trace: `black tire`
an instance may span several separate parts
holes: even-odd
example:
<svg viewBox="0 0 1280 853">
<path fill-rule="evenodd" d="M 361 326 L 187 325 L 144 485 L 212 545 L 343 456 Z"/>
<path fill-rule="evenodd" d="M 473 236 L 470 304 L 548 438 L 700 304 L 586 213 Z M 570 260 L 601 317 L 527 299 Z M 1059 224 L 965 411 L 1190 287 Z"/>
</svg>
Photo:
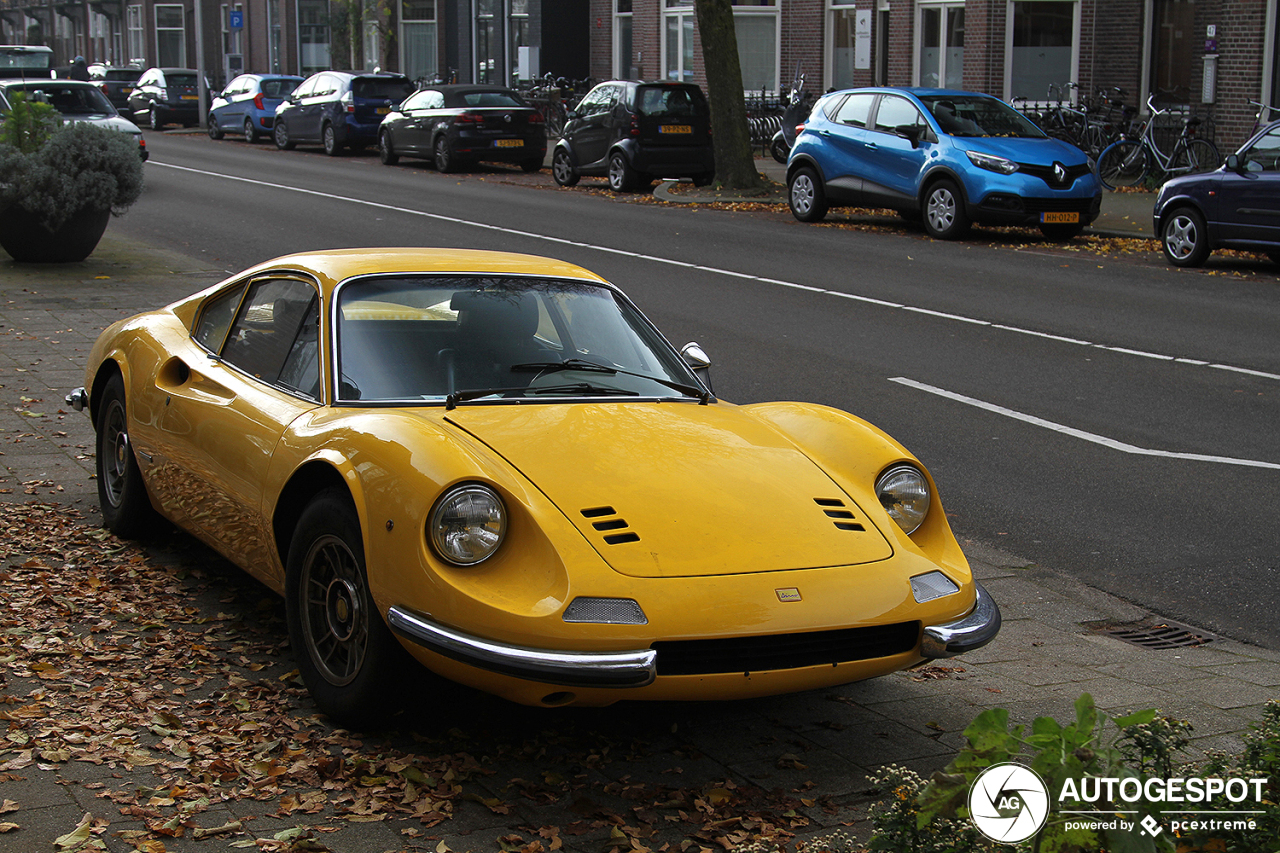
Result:
<svg viewBox="0 0 1280 853">
<path fill-rule="evenodd" d="M 218 126 L 216 117 L 211 113 L 208 118 L 207 127 L 207 133 L 212 140 L 221 140 L 225 134 Z"/>
<path fill-rule="evenodd" d="M 1121 140 L 1107 147 L 1100 155 L 1097 162 L 1100 180 L 1104 187 L 1113 190 L 1118 188 L 1138 186 L 1146 179 L 1149 169 L 1149 161 L 1145 146 L 1137 140 Z"/>
<path fill-rule="evenodd" d="M 790 147 L 785 140 L 779 138 L 772 140 L 770 148 L 770 154 L 776 162 L 783 164 L 787 162 L 790 152 Z"/>
<path fill-rule="evenodd" d="M 287 557 L 286 610 L 290 641 L 304 682 L 320 710 L 344 727 L 361 728 L 381 722 L 392 708 L 394 690 L 404 677 L 408 657 L 379 614 L 369 591 L 360 521 L 346 491 L 333 487 L 318 494 L 304 510 L 293 533 Z"/>
<path fill-rule="evenodd" d="M 1280 251 L 1272 251 L 1267 253 L 1268 258 L 1275 264 L 1280 265 Z"/>
<path fill-rule="evenodd" d="M 543 166 L 543 160 L 540 158 L 536 159 L 531 159 L 521 162 L 520 166 L 523 171 L 527 173 L 532 173 L 541 170 Z"/>
<path fill-rule="evenodd" d="M 281 150 L 291 150 L 297 145 L 290 137 L 285 123 L 277 118 L 273 130 L 273 139 L 277 148 Z"/>
<path fill-rule="evenodd" d="M 828 210 L 828 205 L 822 180 L 813 168 L 806 166 L 796 170 L 788 180 L 788 204 L 796 219 L 803 222 L 817 222 L 824 218 Z"/>
<path fill-rule="evenodd" d="M 931 185 L 927 192 L 925 199 L 923 223 L 927 233 L 936 239 L 951 240 L 961 237 L 969 230 L 970 222 L 964 207 L 964 201 L 958 186 L 949 179 L 942 179 Z"/>
<path fill-rule="evenodd" d="M 322 127 L 321 134 L 322 146 L 325 154 L 334 157 L 341 156 L 344 151 L 344 146 L 338 142 L 335 129 L 332 124 L 326 124 Z"/>
<path fill-rule="evenodd" d="M 255 144 L 259 141 L 260 135 L 251 116 L 246 118 L 244 124 L 244 136 L 247 143 L 251 144 Z"/>
<path fill-rule="evenodd" d="M 642 180 L 640 175 L 634 170 L 624 154 L 620 151 L 616 151 L 611 154 L 609 159 L 608 180 L 610 188 L 617 192 L 633 192 L 638 188 Z"/>
<path fill-rule="evenodd" d="M 435 167 L 440 173 L 451 173 L 458 170 L 457 157 L 452 153 L 446 136 L 442 135 L 435 140 L 433 148 Z"/>
<path fill-rule="evenodd" d="M 381 162 L 385 165 L 396 165 L 399 161 L 399 155 L 395 153 L 389 133 L 385 131 L 379 134 L 378 143 L 378 151 Z"/>
<path fill-rule="evenodd" d="M 1162 248 L 1168 261 L 1177 267 L 1197 267 L 1202 265 L 1208 257 L 1211 251 L 1207 236 L 1205 220 L 1198 210 L 1190 207 L 1179 207 L 1163 216 L 1160 236 Z"/>
<path fill-rule="evenodd" d="M 714 180 L 714 173 L 705 173 L 700 175 L 696 175 L 692 177 L 692 183 L 697 187 L 705 187 L 711 185 Z"/>
<path fill-rule="evenodd" d="M 122 538 L 134 538 L 144 533 L 159 520 L 151 504 L 128 435 L 128 424 L 125 389 L 122 377 L 118 373 L 109 380 L 95 406 L 96 454 L 96 467 L 99 501 L 105 528 Z"/>
<path fill-rule="evenodd" d="M 1071 224 L 1061 223 L 1044 223 L 1039 226 L 1044 237 L 1051 241 L 1060 242 L 1067 242 L 1082 233 L 1084 226 L 1078 223 Z"/>
<path fill-rule="evenodd" d="M 1190 140 L 1185 148 L 1180 151 L 1173 164 L 1175 174 L 1194 174 L 1214 171 L 1222 164 L 1223 160 L 1216 146 L 1207 140 L 1198 138 Z"/>
<path fill-rule="evenodd" d="M 157 131 L 161 131 L 165 125 L 163 118 L 159 109 L 153 106 L 149 112 L 149 119 L 150 129 Z"/>
<path fill-rule="evenodd" d="M 553 179 L 557 185 L 564 187 L 572 187 L 580 181 L 580 175 L 573 165 L 571 156 L 564 149 L 556 149 L 553 155 L 552 170 Z"/>
</svg>

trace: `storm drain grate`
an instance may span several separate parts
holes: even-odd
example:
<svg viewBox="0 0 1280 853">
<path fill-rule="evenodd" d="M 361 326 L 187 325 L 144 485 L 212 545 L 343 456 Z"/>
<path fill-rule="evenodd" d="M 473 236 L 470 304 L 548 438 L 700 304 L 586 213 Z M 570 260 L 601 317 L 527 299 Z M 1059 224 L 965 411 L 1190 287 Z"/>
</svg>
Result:
<svg viewBox="0 0 1280 853">
<path fill-rule="evenodd" d="M 1202 630 L 1166 621 L 1159 622 L 1145 620 L 1138 622 L 1117 624 L 1113 623 L 1085 623 L 1092 631 L 1108 635 L 1129 643 L 1151 649 L 1192 648 L 1202 646 L 1214 641 L 1216 637 Z"/>
</svg>

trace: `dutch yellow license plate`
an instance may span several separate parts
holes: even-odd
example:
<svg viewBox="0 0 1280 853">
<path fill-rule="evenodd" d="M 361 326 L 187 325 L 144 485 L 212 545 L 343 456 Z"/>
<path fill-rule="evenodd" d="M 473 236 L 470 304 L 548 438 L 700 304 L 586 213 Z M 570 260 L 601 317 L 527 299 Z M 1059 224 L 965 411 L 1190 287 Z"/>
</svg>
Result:
<svg viewBox="0 0 1280 853">
<path fill-rule="evenodd" d="M 494 141 L 494 146 L 502 148 L 515 148 L 523 146 L 523 140 L 519 139 L 500 139 Z"/>
<path fill-rule="evenodd" d="M 180 96 L 180 100 L 198 100 L 198 95 L 184 95 Z"/>
<path fill-rule="evenodd" d="M 1080 214 L 1077 212 L 1042 212 L 1041 217 L 1041 223 L 1078 223 Z"/>
<path fill-rule="evenodd" d="M 685 125 L 665 125 L 659 127 L 659 132 L 663 134 L 691 134 L 692 130 L 691 126 Z"/>
<path fill-rule="evenodd" d="M 376 113 L 380 115 L 384 115 L 389 114 L 391 108 L 387 107 L 376 107 Z"/>
</svg>

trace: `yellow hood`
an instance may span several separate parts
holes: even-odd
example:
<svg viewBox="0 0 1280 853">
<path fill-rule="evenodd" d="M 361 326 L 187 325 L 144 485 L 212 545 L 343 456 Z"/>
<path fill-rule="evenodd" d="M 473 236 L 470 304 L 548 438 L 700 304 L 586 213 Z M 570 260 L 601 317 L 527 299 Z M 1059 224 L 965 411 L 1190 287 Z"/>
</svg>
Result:
<svg viewBox="0 0 1280 853">
<path fill-rule="evenodd" d="M 829 476 L 773 428 L 732 406 L 682 403 L 593 403 L 589 404 L 466 406 L 452 411 L 446 419 L 487 445 L 523 474 L 565 513 L 614 570 L 635 577 L 679 577 L 734 574 L 861 564 L 890 558 L 893 549 L 865 514 Z"/>
</svg>

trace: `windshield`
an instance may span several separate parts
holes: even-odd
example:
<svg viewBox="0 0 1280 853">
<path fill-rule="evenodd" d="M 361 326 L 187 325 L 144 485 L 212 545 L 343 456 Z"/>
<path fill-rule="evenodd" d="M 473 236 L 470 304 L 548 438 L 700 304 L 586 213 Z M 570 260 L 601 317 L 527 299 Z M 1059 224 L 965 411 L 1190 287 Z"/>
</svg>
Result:
<svg viewBox="0 0 1280 853">
<path fill-rule="evenodd" d="M 607 287 L 584 281 L 482 276 L 421 276 L 359 279 L 343 285 L 336 300 L 338 400 L 350 402 L 435 402 L 484 401 L 541 402 L 589 397 L 701 397 L 703 389 L 668 343 L 633 307 Z"/>
<path fill-rule="evenodd" d="M 82 85 L 55 82 L 51 81 L 19 87 L 10 86 L 9 91 L 23 91 L 30 101 L 50 104 L 63 116 L 114 115 L 118 113 L 103 93 L 95 86 L 86 84 Z"/>
<path fill-rule="evenodd" d="M 923 96 L 919 98 L 934 117 L 943 132 L 953 136 L 966 137 L 1009 137 L 1042 138 L 1046 135 L 1032 122 L 1003 102 L 991 97 L 950 93 L 946 95 Z"/>
<path fill-rule="evenodd" d="M 25 47 L 2 47 L 0 51 L 0 69 L 50 70 L 52 61 L 52 52 L 47 49 L 33 49 Z"/>
</svg>

